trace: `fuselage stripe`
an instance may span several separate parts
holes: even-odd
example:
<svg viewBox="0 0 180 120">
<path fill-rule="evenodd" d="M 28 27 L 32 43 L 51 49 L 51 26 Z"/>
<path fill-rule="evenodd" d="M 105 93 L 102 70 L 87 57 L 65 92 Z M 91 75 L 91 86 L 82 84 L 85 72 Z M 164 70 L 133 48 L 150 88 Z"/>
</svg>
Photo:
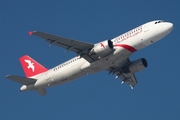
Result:
<svg viewBox="0 0 180 120">
<path fill-rule="evenodd" d="M 131 52 L 135 52 L 138 51 L 134 48 L 128 45 L 124 44 L 115 44 L 114 47 L 121 47 L 126 49 Z"/>
</svg>

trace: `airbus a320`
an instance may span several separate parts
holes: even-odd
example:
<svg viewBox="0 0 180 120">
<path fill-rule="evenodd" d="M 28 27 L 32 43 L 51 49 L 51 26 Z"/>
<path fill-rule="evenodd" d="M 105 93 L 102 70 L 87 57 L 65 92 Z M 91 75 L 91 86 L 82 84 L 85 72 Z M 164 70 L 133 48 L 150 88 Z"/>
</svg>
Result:
<svg viewBox="0 0 180 120">
<path fill-rule="evenodd" d="M 99 72 L 105 70 L 112 74 L 116 75 L 115 79 L 116 78 L 120 78 L 122 80 L 122 84 L 127 82 L 132 90 L 137 83 L 137 80 L 134 73 L 141 71 L 149 65 L 144 57 L 134 61 L 130 61 L 129 57 L 133 53 L 156 42 L 161 39 L 167 35 L 171 32 L 173 28 L 173 23 L 167 22 L 161 20 L 157 20 L 148 22 L 133 29 L 123 34 L 112 39 L 106 40 L 95 44 L 79 41 L 57 36 L 38 31 L 29 32 L 30 35 L 34 35 L 41 38 L 50 43 L 50 45 L 56 45 L 66 49 L 66 51 L 71 51 L 77 53 L 77 56 L 63 63 L 58 65 L 53 68 L 49 69 L 46 68 L 36 61 L 27 55 L 25 55 L 20 58 L 20 62 L 22 66 L 25 73 L 26 77 L 19 76 L 13 75 L 7 75 L 6 78 L 22 84 L 20 91 L 34 90 L 41 95 L 46 95 L 47 91 L 45 88 L 69 82 L 79 78 L 85 75 Z"/>
</svg>

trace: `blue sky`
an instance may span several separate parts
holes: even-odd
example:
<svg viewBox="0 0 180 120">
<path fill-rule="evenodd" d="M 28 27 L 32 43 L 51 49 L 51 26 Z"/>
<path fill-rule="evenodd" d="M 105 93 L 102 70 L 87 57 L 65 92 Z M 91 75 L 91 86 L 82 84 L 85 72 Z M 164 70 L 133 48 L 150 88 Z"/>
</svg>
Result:
<svg viewBox="0 0 180 120">
<path fill-rule="evenodd" d="M 56 0 L 52 1 L 42 0 L 37 1 L 35 0 L 28 1 L 18 0 L 1 0 L 0 9 L 0 13 L 1 17 L 0 21 L 1 36 L 0 52 L 1 58 L 0 62 L 1 68 L 1 76 L 0 93 L 1 97 L 0 102 L 0 119 L 5 120 L 36 119 L 47 120 L 51 119 L 58 120 L 77 120 L 93 120 L 97 119 L 110 120 L 117 120 L 121 119 L 126 120 L 138 120 L 142 119 L 151 120 L 160 119 L 167 120 L 171 119 L 176 120 L 180 118 L 180 93 L 180 84 L 179 73 L 180 69 L 179 42 L 180 21 L 179 10 L 179 6 L 180 2 L 173 0 L 158 1 L 156 0 L 138 0 L 134 1 L 130 0 L 98 0 L 85 1 L 81 0 Z M 19 61 L 19 57 L 27 54 L 48 68 L 50 68 L 75 56 L 72 52 L 65 53 L 65 50 L 56 46 L 49 47 L 47 43 L 41 39 L 33 36 L 29 36 L 26 32 L 33 30 L 38 30 L 91 43 L 96 43 L 106 39 L 110 39 L 144 23 L 155 19 L 161 19 L 174 23 L 174 30 L 166 37 L 155 44 L 133 54 L 129 59 L 134 60 L 145 57 L 149 64 L 148 68 L 136 74 L 139 82 L 135 89 L 131 90 L 127 84 L 121 85 L 121 81 L 113 79 L 115 76 L 110 75 L 105 71 L 96 74 L 85 76 L 72 82 L 54 87 L 48 89 L 48 94 L 42 97 L 33 91 L 25 92 L 18 92 L 21 85 L 5 78 L 4 75 L 11 74 L 24 76 Z"/>
</svg>

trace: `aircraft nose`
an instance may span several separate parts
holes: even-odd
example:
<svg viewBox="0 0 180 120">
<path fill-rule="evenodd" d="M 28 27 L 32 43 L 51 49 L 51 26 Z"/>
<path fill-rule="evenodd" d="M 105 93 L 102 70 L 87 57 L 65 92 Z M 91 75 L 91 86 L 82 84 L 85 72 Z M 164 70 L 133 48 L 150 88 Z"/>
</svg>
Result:
<svg viewBox="0 0 180 120">
<path fill-rule="evenodd" d="M 163 32 L 165 36 L 166 35 L 170 33 L 173 29 L 173 23 L 169 22 L 163 22 L 163 23 L 159 25 L 162 27 L 160 27 L 162 34 Z"/>
<path fill-rule="evenodd" d="M 170 32 L 172 31 L 173 27 L 173 23 L 167 22 L 166 25 L 167 30 Z"/>
</svg>

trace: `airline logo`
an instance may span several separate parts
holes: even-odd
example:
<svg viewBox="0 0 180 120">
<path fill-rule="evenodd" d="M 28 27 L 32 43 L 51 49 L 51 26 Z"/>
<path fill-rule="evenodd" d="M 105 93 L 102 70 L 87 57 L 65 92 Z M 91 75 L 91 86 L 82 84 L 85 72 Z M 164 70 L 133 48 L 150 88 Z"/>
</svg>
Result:
<svg viewBox="0 0 180 120">
<path fill-rule="evenodd" d="M 28 67 L 28 69 L 32 69 L 32 72 L 34 72 L 35 68 L 34 63 L 33 63 L 29 60 L 23 60 L 27 63 L 28 63 L 27 69 Z"/>
<path fill-rule="evenodd" d="M 31 77 L 44 72 L 48 70 L 48 69 L 43 66 L 39 63 L 27 55 L 25 55 L 20 58 L 20 62 L 23 68 L 24 72 L 26 76 L 27 77 Z"/>
<path fill-rule="evenodd" d="M 101 47 L 105 48 L 104 44 L 103 43 L 99 43 L 101 44 Z"/>
</svg>

